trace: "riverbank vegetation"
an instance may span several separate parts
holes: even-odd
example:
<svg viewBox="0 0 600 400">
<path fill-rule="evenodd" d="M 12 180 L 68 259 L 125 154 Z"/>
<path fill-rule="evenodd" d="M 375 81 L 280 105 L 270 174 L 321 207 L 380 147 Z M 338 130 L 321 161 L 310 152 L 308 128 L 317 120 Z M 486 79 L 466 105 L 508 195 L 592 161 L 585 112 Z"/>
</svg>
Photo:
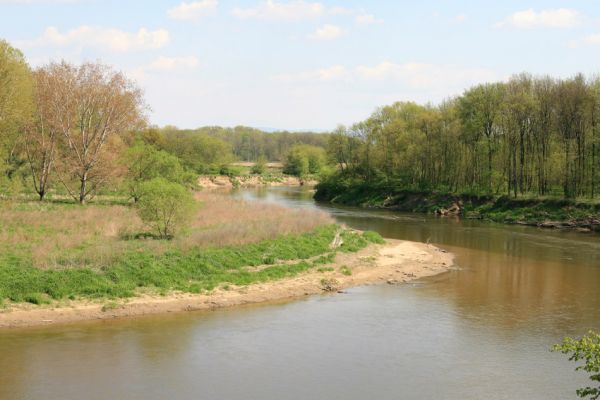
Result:
<svg viewBox="0 0 600 400">
<path fill-rule="evenodd" d="M 3 301 L 42 303 L 68 298 L 127 297 L 142 293 L 192 292 L 209 291 L 221 284 L 245 285 L 294 275 L 319 265 L 321 261 L 330 259 L 336 251 L 356 251 L 380 239 L 378 235 L 353 233 L 333 224 L 327 215 L 319 212 L 293 211 L 276 206 L 242 201 L 216 194 L 202 193 L 195 195 L 198 206 L 186 231 L 169 240 L 157 240 L 129 203 L 117 204 L 113 201 L 99 202 L 83 207 L 71 203 L 49 202 L 3 202 L 0 214 L 0 296 Z M 338 235 L 344 244 L 338 249 L 332 249 L 330 245 Z"/>
<path fill-rule="evenodd" d="M 338 166 L 338 172 L 329 176 L 318 188 L 320 198 L 342 202 L 353 197 L 346 192 L 351 190 L 368 193 L 372 200 L 379 198 L 382 202 L 402 191 L 436 192 L 456 195 L 521 198 L 569 198 L 568 206 L 575 204 L 572 200 L 595 201 L 599 196 L 600 175 L 600 80 L 578 75 L 567 80 L 521 74 L 505 82 L 478 85 L 464 92 L 461 96 L 447 100 L 436 106 L 402 102 L 380 108 L 368 119 L 348 127 L 339 127 L 330 137 L 328 151 L 330 157 Z"/>
<path fill-rule="evenodd" d="M 0 40 L 0 301 L 40 303 L 68 298 L 117 297 L 133 296 L 141 292 L 208 291 L 222 283 L 241 285 L 293 275 L 319 264 L 318 260 L 329 260 L 336 251 L 355 251 L 378 239 L 376 235 L 353 233 L 333 224 L 330 218 L 319 212 L 296 211 L 250 203 L 198 191 L 198 175 L 206 172 L 237 176 L 235 160 L 254 160 L 257 167 L 248 173 L 271 174 L 267 160 L 277 159 L 282 170 L 289 152 L 297 155 L 302 165 L 311 166 L 305 173 L 316 172 L 325 163 L 324 136 L 281 132 L 272 134 L 241 127 L 232 129 L 216 128 L 182 131 L 169 127 L 162 129 L 147 126 L 145 102 L 140 89 L 122 73 L 100 63 L 70 64 L 66 62 L 53 62 L 34 69 L 30 68 L 21 52 Z M 344 245 L 336 250 L 328 247 L 335 237 L 341 237 Z"/>
</svg>

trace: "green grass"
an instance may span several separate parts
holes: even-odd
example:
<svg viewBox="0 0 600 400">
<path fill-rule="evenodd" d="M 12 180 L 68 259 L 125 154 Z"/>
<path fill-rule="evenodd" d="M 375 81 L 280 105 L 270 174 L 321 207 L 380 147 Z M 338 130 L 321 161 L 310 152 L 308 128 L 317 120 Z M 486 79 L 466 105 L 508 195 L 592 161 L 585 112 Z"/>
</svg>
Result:
<svg viewBox="0 0 600 400">
<path fill-rule="evenodd" d="M 98 269 L 86 267 L 50 269 L 34 268 L 31 260 L 21 255 L 6 253 L 0 255 L 0 300 L 8 299 L 14 302 L 28 302 L 40 305 L 51 300 L 87 298 L 121 298 L 135 296 L 141 288 L 163 293 L 174 290 L 193 293 L 209 291 L 224 284 L 245 285 L 290 277 L 332 260 L 334 255 L 329 246 L 340 226 L 327 225 L 308 233 L 284 236 L 271 240 L 234 247 L 183 250 L 170 250 L 160 254 L 140 251 L 129 251 L 119 256 L 111 265 Z M 338 251 L 357 251 L 372 243 L 381 243 L 381 237 L 374 233 L 362 233 L 343 231 L 344 244 Z M 274 264 L 255 271 L 248 268 L 263 265 L 269 260 Z M 317 256 L 321 256 L 314 263 L 308 260 Z"/>
</svg>

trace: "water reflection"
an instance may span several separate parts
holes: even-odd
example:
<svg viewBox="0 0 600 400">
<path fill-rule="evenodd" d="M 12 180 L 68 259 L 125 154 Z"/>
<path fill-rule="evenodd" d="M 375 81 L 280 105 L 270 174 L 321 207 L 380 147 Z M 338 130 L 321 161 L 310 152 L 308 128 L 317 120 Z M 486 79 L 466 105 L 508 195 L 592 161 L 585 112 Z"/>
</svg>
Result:
<svg viewBox="0 0 600 400">
<path fill-rule="evenodd" d="M 351 290 L 348 295 L 313 297 L 301 301 L 215 312 L 160 316 L 134 320 L 79 324 L 73 326 L 0 332 L 0 399 L 67 399 L 71 398 L 184 399 L 305 399 L 309 398 L 380 399 L 572 399 L 574 388 L 586 384 L 585 376 L 572 372 L 573 366 L 560 355 L 550 353 L 547 349 L 565 335 L 579 335 L 590 328 L 600 329 L 600 240 L 598 236 L 487 223 L 314 204 L 311 191 L 302 189 L 276 188 L 238 191 L 234 195 L 248 199 L 308 208 L 318 207 L 354 228 L 376 230 L 386 237 L 433 242 L 455 253 L 461 269 L 411 285 L 363 287 Z"/>
<path fill-rule="evenodd" d="M 524 226 L 509 225 L 376 210 L 364 210 L 348 207 L 341 207 L 314 202 L 309 191 L 296 188 L 275 188 L 268 190 L 246 190 L 238 194 L 246 199 L 266 201 L 293 206 L 316 207 L 331 213 L 337 220 L 357 229 L 377 231 L 385 237 L 435 243 L 453 252 L 462 270 L 432 279 L 436 283 L 419 292 L 424 296 L 435 296 L 450 300 L 464 318 L 477 320 L 484 324 L 504 329 L 526 329 L 551 332 L 558 338 L 565 334 L 578 335 L 590 328 L 600 328 L 600 235 L 567 231 L 556 231 Z"/>
</svg>

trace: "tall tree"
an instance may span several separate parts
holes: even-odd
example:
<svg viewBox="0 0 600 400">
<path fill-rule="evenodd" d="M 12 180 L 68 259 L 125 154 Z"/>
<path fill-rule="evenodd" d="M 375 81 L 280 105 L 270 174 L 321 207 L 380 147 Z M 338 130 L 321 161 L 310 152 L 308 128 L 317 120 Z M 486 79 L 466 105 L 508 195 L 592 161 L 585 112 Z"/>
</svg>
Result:
<svg viewBox="0 0 600 400">
<path fill-rule="evenodd" d="M 0 40 L 0 182 L 6 178 L 6 174 L 9 170 L 9 164 L 15 155 L 20 132 L 23 125 L 28 118 L 32 108 L 32 81 L 29 67 L 20 51 L 12 47 L 5 40 Z"/>
<path fill-rule="evenodd" d="M 486 185 L 489 192 L 493 190 L 493 157 L 497 136 L 497 122 L 504 89 L 502 83 L 496 84 L 487 84 L 479 85 L 465 92 L 459 101 L 460 109 L 460 114 L 463 121 L 464 133 L 470 138 L 471 146 L 471 150 L 475 156 L 476 148 L 476 144 L 482 134 L 486 138 L 487 156 L 487 160 Z"/>
<path fill-rule="evenodd" d="M 49 64 L 44 70 L 58 82 L 58 94 L 63 100 L 56 110 L 59 129 L 64 143 L 64 158 L 62 163 L 61 180 L 71 195 L 82 203 L 106 182 L 114 168 L 111 163 L 115 161 L 114 154 L 107 149 L 119 142 L 116 137 L 143 124 L 144 105 L 141 91 L 121 73 L 113 71 L 110 67 L 96 63 L 86 63 L 76 67 L 65 62 Z M 76 178 L 78 190 L 72 187 L 70 178 Z"/>
<path fill-rule="evenodd" d="M 58 128 L 60 120 L 56 120 L 63 100 L 59 95 L 60 91 L 59 85 L 60 81 L 46 70 L 42 68 L 34 72 L 34 110 L 30 119 L 26 125 L 23 143 L 26 156 L 30 168 L 33 185 L 36 192 L 39 196 L 40 201 L 43 200 L 49 188 L 51 174 L 54 164 L 60 132 Z"/>
</svg>

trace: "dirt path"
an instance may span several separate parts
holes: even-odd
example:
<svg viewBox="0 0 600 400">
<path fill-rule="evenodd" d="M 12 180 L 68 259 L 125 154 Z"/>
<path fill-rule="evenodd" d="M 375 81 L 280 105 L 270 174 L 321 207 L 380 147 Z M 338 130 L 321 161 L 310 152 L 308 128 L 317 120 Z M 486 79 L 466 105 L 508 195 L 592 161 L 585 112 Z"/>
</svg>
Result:
<svg viewBox="0 0 600 400">
<path fill-rule="evenodd" d="M 355 286 L 384 283 L 397 284 L 449 271 L 453 265 L 453 255 L 431 245 L 407 241 L 387 240 L 385 245 L 373 245 L 356 253 L 339 253 L 333 263 L 322 267 L 334 268 L 333 271 L 320 272 L 315 269 L 295 277 L 271 282 L 240 287 L 232 286 L 201 295 L 178 293 L 162 297 L 158 296 L 143 296 L 117 301 L 87 302 L 75 301 L 58 305 L 38 306 L 26 304 L 14 305 L 0 312 L 0 328 L 23 327 L 70 323 L 84 320 L 111 319 L 172 312 L 203 310 L 294 298 L 327 292 L 334 292 Z"/>
</svg>

